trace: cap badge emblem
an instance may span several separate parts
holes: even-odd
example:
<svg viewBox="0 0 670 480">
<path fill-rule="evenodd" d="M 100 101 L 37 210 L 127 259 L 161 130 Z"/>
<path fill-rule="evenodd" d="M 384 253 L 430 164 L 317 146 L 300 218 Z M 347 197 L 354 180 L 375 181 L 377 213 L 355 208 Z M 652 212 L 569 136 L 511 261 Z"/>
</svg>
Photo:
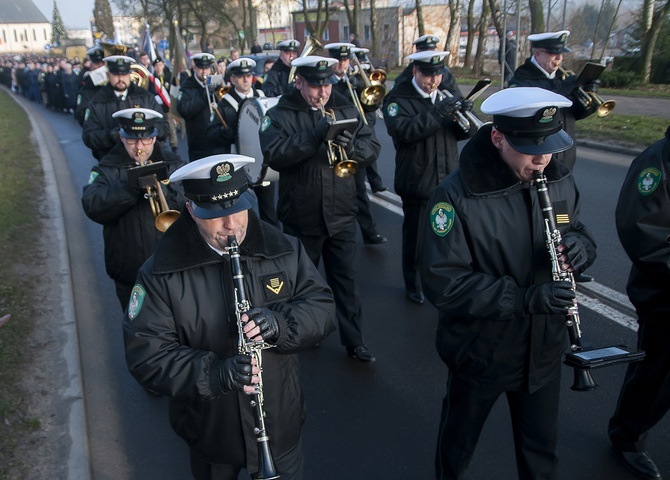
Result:
<svg viewBox="0 0 670 480">
<path fill-rule="evenodd" d="M 327 68 L 328 64 L 328 62 L 324 60 L 317 62 L 317 68 L 320 70 L 324 70 Z"/>
<path fill-rule="evenodd" d="M 540 120 L 539 118 L 539 123 L 549 123 L 553 121 L 553 117 L 557 112 L 557 108 L 555 107 L 550 107 L 545 109 L 542 113 Z"/>
<path fill-rule="evenodd" d="M 217 176 L 216 177 L 216 182 L 224 182 L 232 178 L 231 171 L 231 163 L 225 162 L 220 164 L 215 167 Z"/>
</svg>

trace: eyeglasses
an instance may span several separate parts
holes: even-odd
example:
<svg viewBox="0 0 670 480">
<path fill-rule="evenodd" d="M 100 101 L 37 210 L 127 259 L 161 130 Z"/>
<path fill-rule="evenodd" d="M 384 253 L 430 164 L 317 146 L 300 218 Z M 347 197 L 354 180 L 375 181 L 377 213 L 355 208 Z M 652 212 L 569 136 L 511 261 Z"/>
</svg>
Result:
<svg viewBox="0 0 670 480">
<path fill-rule="evenodd" d="M 138 141 L 144 145 L 148 145 L 152 143 L 155 137 L 142 137 L 144 138 L 139 138 L 135 139 L 127 138 L 125 139 L 128 144 L 132 146 L 137 144 L 139 142 Z"/>
</svg>

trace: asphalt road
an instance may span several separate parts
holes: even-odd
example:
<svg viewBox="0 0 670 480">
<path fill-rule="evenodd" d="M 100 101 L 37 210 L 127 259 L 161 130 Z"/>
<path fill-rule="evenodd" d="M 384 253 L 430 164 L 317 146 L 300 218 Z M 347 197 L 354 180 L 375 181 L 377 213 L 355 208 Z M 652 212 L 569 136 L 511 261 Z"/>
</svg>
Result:
<svg viewBox="0 0 670 480">
<path fill-rule="evenodd" d="M 401 220 L 392 196 L 374 197 L 373 211 L 380 232 L 390 239 L 381 246 L 358 246 L 359 270 L 367 342 L 378 361 L 369 366 L 348 359 L 336 333 L 322 342 L 321 347 L 301 354 L 301 370 L 309 417 L 304 428 L 305 478 L 325 480 L 408 480 L 432 478 L 435 440 L 442 396 L 445 389 L 446 369 L 435 353 L 434 336 L 438 316 L 431 305 L 418 306 L 405 300 L 399 260 Z M 86 436 L 91 479 L 190 479 L 187 450 L 168 425 L 165 399 L 148 396 L 133 380 L 124 365 L 120 324 L 121 313 L 112 284 L 104 272 L 101 227 L 85 218 L 78 199 L 94 160 L 80 141 L 80 129 L 73 118 L 32 105 L 28 108 L 42 119 L 41 125 L 52 155 L 63 208 L 78 333 L 87 428 Z M 593 371 L 600 388 L 588 394 L 571 391 L 572 371 L 564 367 L 560 426 L 558 479 L 626 479 L 631 477 L 612 454 L 606 434 L 607 420 L 612 413 L 624 373 L 623 365 Z M 620 185 L 631 157 L 581 148 L 575 173 L 583 198 L 583 219 L 597 235 L 600 258 L 590 270 L 602 288 L 623 293 L 629 265 L 614 232 L 613 211 Z M 487 422 L 470 469 L 470 479 L 516 478 L 511 430 L 504 400 L 499 401 Z M 629 311 L 613 302 L 602 303 L 589 291 L 583 291 L 581 314 L 586 345 L 635 344 L 635 331 L 610 319 L 620 317 L 632 321 Z M 649 450 L 663 473 L 670 476 L 670 418 L 666 418 L 651 432 Z M 378 166 L 387 185 L 392 188 L 393 148 L 380 121 L 377 132 L 384 146 Z M 185 155 L 185 141 L 179 148 Z"/>
</svg>

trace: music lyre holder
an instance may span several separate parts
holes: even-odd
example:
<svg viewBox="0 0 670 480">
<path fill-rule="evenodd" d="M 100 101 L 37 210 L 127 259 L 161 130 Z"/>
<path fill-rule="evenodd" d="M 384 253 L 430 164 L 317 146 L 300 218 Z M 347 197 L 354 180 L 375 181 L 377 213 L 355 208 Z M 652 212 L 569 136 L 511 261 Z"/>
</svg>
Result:
<svg viewBox="0 0 670 480">
<path fill-rule="evenodd" d="M 564 363 L 574 368 L 589 369 L 623 363 L 641 361 L 645 355 L 645 351 L 632 351 L 625 345 L 615 345 L 604 347 L 589 349 L 566 353 Z"/>
</svg>

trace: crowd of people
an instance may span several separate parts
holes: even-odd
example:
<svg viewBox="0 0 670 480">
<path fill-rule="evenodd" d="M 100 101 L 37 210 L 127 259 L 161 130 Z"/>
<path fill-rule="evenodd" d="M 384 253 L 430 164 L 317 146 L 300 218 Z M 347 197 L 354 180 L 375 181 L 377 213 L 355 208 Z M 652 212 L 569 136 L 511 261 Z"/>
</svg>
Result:
<svg viewBox="0 0 670 480">
<path fill-rule="evenodd" d="M 82 125 L 82 140 L 96 160 L 81 199 L 86 216 L 103 226 L 106 266 L 124 312 L 123 328 L 128 369 L 149 394 L 169 396 L 171 426 L 188 444 L 194 478 L 234 480 L 241 470 L 302 480 L 301 427 L 305 414 L 297 368 L 297 352 L 315 347 L 337 328 L 345 354 L 368 365 L 377 359 L 366 344 L 357 273 L 357 224 L 367 245 L 385 244 L 371 214 L 365 178 L 374 192 L 386 190 L 374 166 L 382 148 L 374 129 L 380 115 L 396 149 L 394 187 L 403 205 L 401 268 L 407 300 L 421 306 L 426 299 L 438 309 L 437 351 L 449 369 L 436 449 L 435 479 L 463 479 L 493 403 L 504 394 L 510 407 L 519 479 L 555 478 L 561 363 L 576 296 L 574 281 L 593 280 L 583 273 L 596 259 L 596 242 L 580 217 L 580 199 L 572 171 L 575 161 L 574 122 L 593 114 L 596 106 L 582 100 L 598 91 L 597 78 L 581 86 L 562 67 L 569 31 L 530 35 L 531 55 L 520 68 L 505 73 L 510 87 L 490 96 L 480 108 L 494 119 L 486 125 L 476 121 L 472 100 L 464 96 L 448 66 L 450 53 L 439 50 L 439 37 L 429 34 L 416 39 L 410 65 L 396 78 L 393 89 L 372 89 L 363 79 L 371 67 L 356 38 L 301 52 L 302 42 L 291 38 L 278 43 L 279 59 L 267 66 L 262 82 L 254 79 L 255 61 L 232 51 L 229 60 L 206 52 L 190 56 L 190 68 L 177 82 L 161 58 L 151 61 L 145 53 L 106 55 L 101 47 L 92 47 L 83 62 L 41 57 L 3 58 L 0 81 L 14 92 L 56 110 L 74 114 Z M 662 340 L 667 338 L 669 255 L 667 247 L 669 150 L 667 137 L 633 161 L 617 210 L 617 228 L 633 264 L 628 291 L 640 317 L 639 347 L 648 353 L 644 360 L 630 365 L 608 435 L 626 467 L 641 478 L 662 478 L 644 446 L 645 435 L 670 409 L 670 359 Z M 238 154 L 238 119 L 243 102 L 276 97 L 259 122 L 260 159 Z M 171 115 L 184 119 L 189 159 L 179 158 Z M 250 177 L 245 168 L 258 161 L 280 175 L 268 186 Z M 552 263 L 547 253 L 547 215 L 553 215 L 560 240 Z M 131 82 L 131 66 L 138 62 L 152 74 L 146 89 Z M 540 207 L 542 194 L 551 198 L 551 213 Z M 556 281 L 556 268 L 572 281 Z M 457 141 L 469 140 L 459 155 Z M 517 48 L 509 37 L 507 52 Z"/>
</svg>

